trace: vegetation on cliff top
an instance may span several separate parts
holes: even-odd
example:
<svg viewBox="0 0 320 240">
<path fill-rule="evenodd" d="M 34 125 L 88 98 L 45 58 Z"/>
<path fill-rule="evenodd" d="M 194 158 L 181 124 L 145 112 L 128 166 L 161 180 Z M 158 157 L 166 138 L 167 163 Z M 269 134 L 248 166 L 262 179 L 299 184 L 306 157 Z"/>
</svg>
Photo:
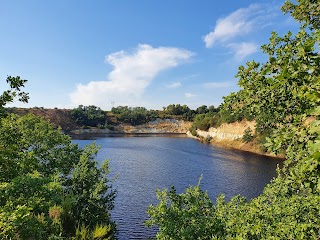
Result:
<svg viewBox="0 0 320 240">
<path fill-rule="evenodd" d="M 193 121 L 194 117 L 200 114 L 204 114 L 218 111 L 212 106 L 208 107 L 203 105 L 194 110 L 185 105 L 175 104 L 171 104 L 161 110 L 149 110 L 143 107 L 134 107 L 122 106 L 114 107 L 109 111 L 105 111 L 94 105 L 86 106 L 81 105 L 73 109 L 60 109 L 56 108 L 52 109 L 45 109 L 41 107 L 27 108 L 7 108 L 6 111 L 12 113 L 22 116 L 30 113 L 47 119 L 57 127 L 61 127 L 66 132 L 79 128 L 106 128 L 113 130 L 116 125 L 123 124 L 129 124 L 134 126 L 144 124 L 159 118 L 160 119 L 173 119 L 189 121 Z"/>
</svg>

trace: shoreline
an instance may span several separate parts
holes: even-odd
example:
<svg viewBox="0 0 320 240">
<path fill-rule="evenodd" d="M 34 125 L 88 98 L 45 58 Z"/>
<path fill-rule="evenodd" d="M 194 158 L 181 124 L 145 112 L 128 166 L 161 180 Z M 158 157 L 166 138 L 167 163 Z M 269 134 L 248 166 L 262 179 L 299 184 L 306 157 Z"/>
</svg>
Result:
<svg viewBox="0 0 320 240">
<path fill-rule="evenodd" d="M 263 152 L 260 150 L 258 145 L 254 144 L 248 144 L 250 145 L 251 146 L 247 147 L 248 143 L 247 145 L 238 140 L 233 140 L 235 141 L 229 141 L 231 142 L 226 144 L 226 143 L 218 141 L 213 141 L 208 144 L 210 144 L 219 147 L 225 148 L 232 149 L 244 152 L 248 152 L 254 154 L 262 156 L 265 156 L 277 159 L 285 160 L 285 156 L 277 155 L 272 154 L 267 152 Z M 242 143 L 245 147 L 242 147 Z M 237 146 L 239 145 L 240 147 Z"/>
<path fill-rule="evenodd" d="M 98 137 L 108 136 L 113 137 L 137 137 L 141 136 L 145 137 L 150 136 L 148 137 L 156 136 L 154 137 L 167 136 L 184 136 L 189 138 L 193 138 L 203 143 L 213 145 L 217 147 L 231 149 L 245 152 L 249 152 L 255 154 L 283 160 L 285 160 L 285 156 L 277 156 L 266 152 L 262 152 L 257 144 L 251 143 L 243 143 L 242 141 L 235 139 L 227 139 L 219 140 L 213 137 L 209 142 L 204 139 L 206 138 L 193 136 L 189 131 L 187 132 L 128 132 L 112 131 L 108 129 L 76 129 L 66 133 L 71 137 L 76 139 L 80 139 L 90 135 Z"/>
<path fill-rule="evenodd" d="M 189 132 L 187 132 L 186 135 L 191 138 L 193 138 L 203 143 L 209 144 L 218 147 L 232 149 L 245 152 L 248 152 L 262 156 L 265 156 L 278 159 L 285 160 L 285 156 L 281 155 L 276 155 L 266 152 L 261 151 L 260 147 L 256 144 L 251 142 L 252 143 L 243 143 L 241 140 L 237 139 L 225 139 L 221 140 L 214 138 L 213 138 L 209 141 L 202 137 L 198 137 L 194 136 Z"/>
</svg>

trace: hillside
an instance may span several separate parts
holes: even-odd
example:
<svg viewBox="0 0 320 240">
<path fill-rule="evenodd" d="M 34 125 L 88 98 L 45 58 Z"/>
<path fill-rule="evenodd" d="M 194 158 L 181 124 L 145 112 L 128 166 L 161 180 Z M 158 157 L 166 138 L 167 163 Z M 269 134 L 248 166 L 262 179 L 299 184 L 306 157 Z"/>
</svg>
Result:
<svg viewBox="0 0 320 240">
<path fill-rule="evenodd" d="M 9 108 L 8 112 L 16 114 L 20 116 L 31 114 L 42 117 L 52 123 L 53 123 L 55 127 L 61 127 L 63 131 L 72 133 L 76 134 L 89 133 L 186 133 L 190 128 L 192 123 L 190 121 L 186 121 L 179 119 L 179 116 L 170 116 L 175 118 L 166 119 L 156 118 L 156 119 L 143 124 L 133 125 L 129 123 L 125 123 L 118 120 L 116 116 L 110 112 L 105 112 L 106 118 L 106 126 L 95 127 L 87 126 L 76 123 L 75 119 L 72 116 L 70 109 L 63 109 L 25 108 Z"/>
<path fill-rule="evenodd" d="M 277 155 L 264 151 L 261 146 L 257 139 L 252 140 L 254 141 L 246 142 L 242 140 L 246 130 L 249 128 L 255 133 L 255 129 L 256 121 L 251 121 L 243 120 L 238 122 L 228 123 L 224 123 L 218 127 L 210 127 L 207 131 L 201 130 L 196 130 L 197 136 L 193 136 L 189 130 L 186 134 L 190 137 L 192 137 L 204 142 L 212 144 L 218 146 L 236 149 L 249 152 L 256 153 L 262 155 L 270 156 L 280 158 L 284 158 L 284 155 L 279 154 Z"/>
<path fill-rule="evenodd" d="M 76 122 L 72 119 L 70 114 L 71 110 L 67 109 L 48 109 L 40 108 L 34 107 L 36 108 L 8 108 L 8 112 L 16 114 L 20 116 L 23 116 L 29 114 L 33 114 L 37 116 L 42 117 L 47 120 L 51 123 L 56 127 L 61 127 L 63 131 L 67 132 L 80 127 Z"/>
</svg>

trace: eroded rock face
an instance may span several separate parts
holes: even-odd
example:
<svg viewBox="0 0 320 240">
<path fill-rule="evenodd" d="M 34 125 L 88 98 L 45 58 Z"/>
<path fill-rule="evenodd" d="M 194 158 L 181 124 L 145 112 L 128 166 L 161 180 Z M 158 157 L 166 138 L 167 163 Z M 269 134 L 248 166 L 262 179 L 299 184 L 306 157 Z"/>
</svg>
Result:
<svg viewBox="0 0 320 240">
<path fill-rule="evenodd" d="M 249 127 L 254 133 L 255 126 L 255 122 L 243 121 L 241 122 L 237 122 L 229 124 L 222 124 L 220 127 L 216 128 L 211 128 L 207 131 L 197 130 L 197 133 L 199 137 L 206 138 L 211 137 L 216 139 L 219 140 L 234 140 L 241 139 L 243 136 L 244 131 Z"/>
<path fill-rule="evenodd" d="M 168 119 L 156 119 L 156 120 L 149 122 L 150 123 L 134 126 L 127 124 L 121 124 L 117 126 L 114 127 L 114 130 L 104 129 L 93 128 L 91 129 L 78 129 L 71 131 L 74 134 L 84 134 L 88 133 L 93 134 L 98 133 L 96 134 L 113 133 L 148 133 L 152 134 L 157 133 L 183 133 L 181 134 L 187 133 L 192 124 L 191 122 L 183 121 L 184 120 Z"/>
<path fill-rule="evenodd" d="M 122 124 L 118 126 L 114 127 L 118 132 L 127 133 L 187 133 L 192 124 L 191 122 L 183 121 L 184 120 L 168 119 L 156 119 L 156 120 L 149 122 L 150 123 L 135 126 Z"/>
</svg>

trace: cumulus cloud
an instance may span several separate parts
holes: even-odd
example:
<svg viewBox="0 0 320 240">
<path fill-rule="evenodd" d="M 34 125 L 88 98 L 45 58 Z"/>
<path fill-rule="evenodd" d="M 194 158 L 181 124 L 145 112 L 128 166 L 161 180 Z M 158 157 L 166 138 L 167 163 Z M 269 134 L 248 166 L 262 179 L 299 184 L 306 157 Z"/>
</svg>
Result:
<svg viewBox="0 0 320 240">
<path fill-rule="evenodd" d="M 138 46 L 131 54 L 124 51 L 117 52 L 106 56 L 106 63 L 113 65 L 113 70 L 110 72 L 106 81 L 92 81 L 87 84 L 78 84 L 75 91 L 69 95 L 73 106 L 76 106 L 80 104 L 87 105 L 96 105 L 103 108 L 110 107 L 112 101 L 117 105 L 131 105 L 132 101 L 139 98 L 143 93 L 145 89 L 160 72 L 172 68 L 176 67 L 192 57 L 193 53 L 189 51 L 182 49 L 170 47 L 159 47 L 155 48 L 149 45 L 144 44 Z"/>
<path fill-rule="evenodd" d="M 185 97 L 189 98 L 194 97 L 198 96 L 197 95 L 190 93 L 185 93 L 185 95 L 184 93 Z"/>
<path fill-rule="evenodd" d="M 232 86 L 232 83 L 230 82 L 207 82 L 209 83 L 205 83 L 203 84 L 205 88 L 210 88 L 214 89 L 221 88 L 226 88 Z"/>
<path fill-rule="evenodd" d="M 236 59 L 240 61 L 242 60 L 249 55 L 250 55 L 258 51 L 259 50 L 259 46 L 257 44 L 248 42 L 244 42 L 240 43 L 236 43 L 230 44 L 227 46 L 232 49 L 234 53 Z"/>
<path fill-rule="evenodd" d="M 207 48 L 213 47 L 216 42 L 224 42 L 233 38 L 237 36 L 244 35 L 250 32 L 258 26 L 260 27 L 264 27 L 264 23 L 273 16 L 277 10 L 278 6 L 273 5 L 269 4 L 253 4 L 246 8 L 241 8 L 235 11 L 227 16 L 223 18 L 218 19 L 215 26 L 213 30 L 203 37 L 203 39 Z"/>
<path fill-rule="evenodd" d="M 169 88 L 177 88 L 181 86 L 182 86 L 181 82 L 172 82 L 174 83 L 167 84 L 166 87 Z"/>
</svg>

